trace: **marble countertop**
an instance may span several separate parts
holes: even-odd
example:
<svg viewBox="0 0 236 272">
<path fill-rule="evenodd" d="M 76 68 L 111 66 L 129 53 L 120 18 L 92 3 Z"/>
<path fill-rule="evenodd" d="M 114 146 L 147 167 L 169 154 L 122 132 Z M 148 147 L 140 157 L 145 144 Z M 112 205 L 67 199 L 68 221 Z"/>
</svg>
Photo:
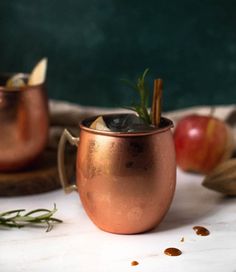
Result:
<svg viewBox="0 0 236 272">
<path fill-rule="evenodd" d="M 0 272 L 69 271 L 76 271 L 85 272 L 94 271 L 98 272 L 115 271 L 123 272 L 130 271 L 146 271 L 150 272 L 163 271 L 182 271 L 195 272 L 213 271 L 236 272 L 236 198 L 228 198 L 207 189 L 201 186 L 202 177 L 183 173 L 178 170 L 177 181 L 177 188 L 174 200 L 170 209 L 163 222 L 154 230 L 145 234 L 133 235 L 117 235 L 104 232 L 98 229 L 87 217 L 81 205 L 79 198 L 76 193 L 66 195 L 60 190 L 35 196 L 4 198 L 0 198 L 0 210 L 7 210 L 19 208 L 25 208 L 29 210 L 41 207 L 53 209 L 53 203 L 57 204 L 58 211 L 55 216 L 62 219 L 65 223 L 56 225 L 51 232 L 45 232 L 45 229 L 34 227 L 28 227 L 20 229 L 0 229 Z M 201 225 L 210 230 L 210 236 L 197 236 L 192 228 L 196 225 Z M 168 247 L 177 247 L 184 253 L 180 256 L 176 257 L 167 256 L 163 252 Z M 138 266 L 131 266 L 132 261 L 138 261 Z M 184 237 L 184 241 L 180 240 Z"/>
</svg>

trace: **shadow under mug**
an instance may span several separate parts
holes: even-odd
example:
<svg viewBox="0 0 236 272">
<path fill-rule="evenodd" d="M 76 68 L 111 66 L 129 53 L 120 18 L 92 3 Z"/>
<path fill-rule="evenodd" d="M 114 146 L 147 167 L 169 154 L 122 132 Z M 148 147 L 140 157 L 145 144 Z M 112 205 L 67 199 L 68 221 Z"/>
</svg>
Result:
<svg viewBox="0 0 236 272">
<path fill-rule="evenodd" d="M 94 130 L 88 127 L 97 117 L 90 117 L 81 122 L 80 127 L 80 138 L 74 137 L 66 130 L 63 133 L 60 140 L 58 151 L 58 165 L 60 180 L 65 192 L 69 193 L 73 191 L 78 191 L 84 208 L 87 214 L 97 227 L 105 231 L 120 234 L 131 234 L 145 232 L 155 227 L 160 223 L 167 212 L 172 201 L 175 189 L 176 179 L 176 172 L 175 151 L 171 129 L 173 125 L 172 121 L 162 117 L 160 127 L 149 131 L 140 132 L 124 133 Z M 70 185 L 66 177 L 64 163 L 64 157 L 65 145 L 67 140 L 73 145 L 77 146 L 76 177 L 76 184 Z M 103 118 L 118 117 L 122 115 L 104 115 Z"/>
<path fill-rule="evenodd" d="M 34 161 L 44 149 L 47 143 L 49 126 L 48 101 L 44 84 L 41 84 L 33 86 L 25 86 L 20 88 L 14 87 L 8 88 L 4 86 L 8 78 L 13 75 L 8 75 L 0 75 L 0 171 L 15 171 L 24 168 Z M 24 75 L 24 78 L 28 79 L 28 75 Z"/>
</svg>

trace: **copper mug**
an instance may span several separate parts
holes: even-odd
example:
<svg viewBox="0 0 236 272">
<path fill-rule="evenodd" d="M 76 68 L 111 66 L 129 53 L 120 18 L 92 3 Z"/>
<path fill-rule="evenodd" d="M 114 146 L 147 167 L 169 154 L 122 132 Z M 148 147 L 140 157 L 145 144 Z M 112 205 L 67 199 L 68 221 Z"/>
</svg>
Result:
<svg viewBox="0 0 236 272">
<path fill-rule="evenodd" d="M 97 227 L 108 232 L 122 234 L 131 234 L 145 232 L 157 226 L 162 220 L 169 208 L 174 194 L 176 181 L 176 172 L 175 151 L 171 129 L 173 125 L 172 121 L 162 117 L 160 127 L 150 131 L 126 133 L 94 130 L 88 127 L 97 117 L 91 117 L 81 122 L 80 127 L 80 138 L 74 137 L 65 129 L 60 140 L 58 151 L 58 165 L 60 180 L 65 192 L 69 193 L 73 191 L 78 191 L 84 208 L 87 214 Z M 77 146 L 76 175 L 76 184 L 70 184 L 66 177 L 64 163 L 64 158 L 65 144 L 67 140 L 73 145 Z M 112 115 L 104 115 L 104 120 Z"/>
<path fill-rule="evenodd" d="M 25 86 L 20 88 L 14 87 L 9 88 L 5 87 L 6 80 L 12 75 L 5 75 L 0 77 L 0 172 L 5 171 L 15 171 L 24 168 L 34 161 L 41 153 L 45 148 L 48 138 L 49 121 L 48 112 L 48 101 L 44 84 L 32 86 Z M 23 76 L 27 79 L 28 75 Z"/>
</svg>

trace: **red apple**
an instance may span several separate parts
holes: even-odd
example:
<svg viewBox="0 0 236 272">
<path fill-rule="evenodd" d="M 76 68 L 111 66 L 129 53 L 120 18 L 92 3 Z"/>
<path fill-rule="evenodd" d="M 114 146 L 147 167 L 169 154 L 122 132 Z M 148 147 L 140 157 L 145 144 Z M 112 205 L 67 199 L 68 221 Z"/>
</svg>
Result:
<svg viewBox="0 0 236 272">
<path fill-rule="evenodd" d="M 174 139 L 175 143 L 177 164 L 182 170 L 205 174 L 209 173 L 209 172 L 221 162 L 229 158 L 232 154 L 234 147 L 232 133 L 230 127 L 224 122 L 212 116 L 204 116 L 193 114 L 185 117 L 179 121 L 174 132 Z"/>
</svg>

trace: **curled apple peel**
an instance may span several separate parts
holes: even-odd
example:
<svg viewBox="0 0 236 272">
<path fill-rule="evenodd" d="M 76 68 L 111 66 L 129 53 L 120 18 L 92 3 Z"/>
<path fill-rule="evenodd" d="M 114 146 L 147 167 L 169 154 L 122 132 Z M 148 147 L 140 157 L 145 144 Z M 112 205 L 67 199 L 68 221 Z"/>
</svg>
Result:
<svg viewBox="0 0 236 272">
<path fill-rule="evenodd" d="M 26 85 L 24 81 L 24 74 L 20 73 L 18 73 L 16 74 L 7 80 L 6 85 L 7 88 L 16 88 L 14 87 L 19 88 L 24 87 Z"/>
<path fill-rule="evenodd" d="M 182 170 L 204 174 L 208 174 L 210 172 L 220 163 L 230 158 L 234 150 L 235 144 L 232 129 L 223 121 L 212 116 L 204 116 L 193 114 L 185 117 L 179 121 L 174 132 L 174 139 L 176 151 L 176 158 L 177 164 Z"/>
</svg>

